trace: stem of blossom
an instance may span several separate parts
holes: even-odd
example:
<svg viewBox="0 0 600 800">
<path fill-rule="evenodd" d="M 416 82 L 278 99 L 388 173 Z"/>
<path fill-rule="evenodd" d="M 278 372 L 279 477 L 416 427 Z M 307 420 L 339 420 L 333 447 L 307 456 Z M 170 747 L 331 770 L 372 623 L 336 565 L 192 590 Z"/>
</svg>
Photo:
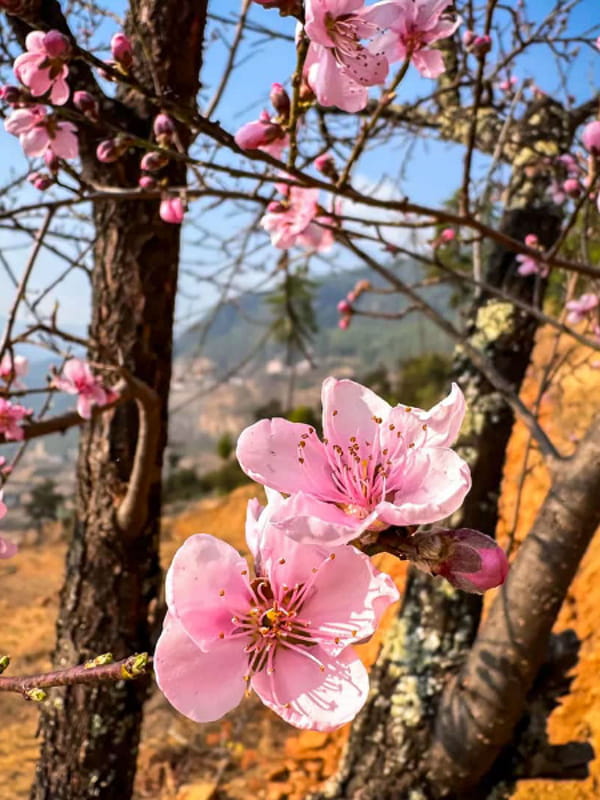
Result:
<svg viewBox="0 0 600 800">
<path fill-rule="evenodd" d="M 350 155 L 347 163 L 336 185 L 339 188 L 343 188 L 347 183 L 353 166 L 362 153 L 371 134 L 384 109 L 393 101 L 395 91 L 405 76 L 410 64 L 410 57 L 406 58 L 390 86 L 383 91 L 371 117 L 362 124 L 359 136 Z"/>
<path fill-rule="evenodd" d="M 290 138 L 290 147 L 288 161 L 288 168 L 294 167 L 298 153 L 297 142 L 297 127 L 299 115 L 300 95 L 304 65 L 308 51 L 309 45 L 309 41 L 303 29 L 298 39 L 297 52 L 297 60 L 296 69 L 292 78 L 292 86 L 293 90 L 291 107 L 288 125 L 288 129 Z"/>
<path fill-rule="evenodd" d="M 95 685 L 101 683 L 109 683 L 125 680 L 132 680 L 146 674 L 152 660 L 147 653 L 135 654 L 121 660 L 114 662 L 111 654 L 107 653 L 74 667 L 26 676 L 11 677 L 0 675 L 0 691 L 9 692 L 15 692 L 21 694 L 27 699 L 40 701 L 45 699 L 45 693 L 39 691 L 45 688 L 79 684 Z M 8 660 L 5 655 L 2 660 Z"/>
</svg>

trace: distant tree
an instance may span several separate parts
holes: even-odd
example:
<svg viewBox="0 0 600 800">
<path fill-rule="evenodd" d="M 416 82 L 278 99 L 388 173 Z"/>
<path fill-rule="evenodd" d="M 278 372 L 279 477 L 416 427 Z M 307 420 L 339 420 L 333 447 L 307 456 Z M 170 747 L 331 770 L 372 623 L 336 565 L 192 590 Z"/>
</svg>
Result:
<svg viewBox="0 0 600 800">
<path fill-rule="evenodd" d="M 215 449 L 218 456 L 225 461 L 229 460 L 234 450 L 234 442 L 231 433 L 225 432 L 218 438 Z"/>
<path fill-rule="evenodd" d="M 52 479 L 48 478 L 31 489 L 31 500 L 23 506 L 29 518 L 40 533 L 45 522 L 56 521 L 59 517 L 59 510 L 65 500 L 64 496 L 56 491 L 56 484 Z"/>
</svg>

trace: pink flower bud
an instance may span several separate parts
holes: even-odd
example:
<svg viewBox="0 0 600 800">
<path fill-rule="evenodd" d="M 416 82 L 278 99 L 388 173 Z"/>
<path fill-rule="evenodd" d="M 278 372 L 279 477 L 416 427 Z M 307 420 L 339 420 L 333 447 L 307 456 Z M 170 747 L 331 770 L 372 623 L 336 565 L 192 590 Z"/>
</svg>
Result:
<svg viewBox="0 0 600 800">
<path fill-rule="evenodd" d="M 465 528 L 454 530 L 440 530 L 432 532 L 415 534 L 410 538 L 409 546 L 415 550 L 408 555 L 418 567 L 434 575 L 441 575 L 455 587 L 468 592 L 480 593 L 504 583 L 508 573 L 508 562 L 505 553 L 492 538 L 478 531 Z"/>
<path fill-rule="evenodd" d="M 332 155 L 328 153 L 323 153 L 314 160 L 314 168 L 332 180 L 337 180 L 339 176 Z"/>
<path fill-rule="evenodd" d="M 270 144 L 276 140 L 285 136 L 285 132 L 279 124 L 259 120 L 247 123 L 238 130 L 234 137 L 237 145 L 244 150 L 254 150 L 264 146 Z"/>
<path fill-rule="evenodd" d="M 481 36 L 476 36 L 471 45 L 471 52 L 478 57 L 482 57 L 490 51 L 492 46 L 492 41 L 490 35 L 485 35 Z"/>
<path fill-rule="evenodd" d="M 140 164 L 141 169 L 145 171 L 152 172 L 158 171 L 168 164 L 169 159 L 167 155 L 158 151 L 152 151 L 146 153 L 142 158 Z"/>
<path fill-rule="evenodd" d="M 454 229 L 450 228 L 446 228 L 441 231 L 439 236 L 440 240 L 444 243 L 448 243 L 452 241 L 456 238 L 456 233 Z"/>
<path fill-rule="evenodd" d="M 532 233 L 528 233 L 525 237 L 524 241 L 525 245 L 531 248 L 535 248 L 539 246 L 539 241 L 537 235 Z"/>
<path fill-rule="evenodd" d="M 350 316 L 346 316 L 341 318 L 340 318 L 338 322 L 338 327 L 342 330 L 346 330 L 350 326 L 351 318 Z"/>
<path fill-rule="evenodd" d="M 80 90 L 74 93 L 73 98 L 73 102 L 76 108 L 84 114 L 88 118 L 93 121 L 98 121 L 99 117 L 99 105 L 96 99 L 89 92 Z"/>
<path fill-rule="evenodd" d="M 138 184 L 142 189 L 147 190 L 151 190 L 156 188 L 157 184 L 156 180 L 152 176 L 146 175 L 142 175 L 138 180 Z"/>
<path fill-rule="evenodd" d="M 585 148 L 591 153 L 596 156 L 600 155 L 600 121 L 593 121 L 584 128 L 582 135 L 582 141 Z"/>
<path fill-rule="evenodd" d="M 48 175 L 42 172 L 36 172 L 38 171 L 30 173 L 27 177 L 27 180 L 37 189 L 40 191 L 44 191 L 48 189 L 53 183 L 53 179 Z"/>
<path fill-rule="evenodd" d="M 15 105 L 24 101 L 24 95 L 23 90 L 19 87 L 11 85 L 7 85 L 0 87 L 0 99 L 11 105 Z"/>
<path fill-rule="evenodd" d="M 110 45 L 113 58 L 125 69 L 129 69 L 133 63 L 133 51 L 131 43 L 128 37 L 123 33 L 117 33 L 112 37 Z"/>
<path fill-rule="evenodd" d="M 175 124 L 171 117 L 164 113 L 160 113 L 155 117 L 153 124 L 153 131 L 154 135 L 159 142 L 165 146 L 170 143 L 171 140 L 176 131 Z"/>
<path fill-rule="evenodd" d="M 568 178 L 563 182 L 562 186 L 563 190 L 568 196 L 573 198 L 577 198 L 581 195 L 582 191 L 582 186 L 576 178 Z"/>
<path fill-rule="evenodd" d="M 179 224 L 183 221 L 185 210 L 182 201 L 180 197 L 166 197 L 161 200 L 159 211 L 159 216 L 164 222 L 172 224 Z"/>
<path fill-rule="evenodd" d="M 59 171 L 59 160 L 55 153 L 51 149 L 47 149 L 44 153 L 44 161 L 46 165 L 51 172 L 55 174 Z"/>
<path fill-rule="evenodd" d="M 66 36 L 56 30 L 51 30 L 43 36 L 43 45 L 47 54 L 51 58 L 55 58 L 65 60 L 70 56 L 71 50 L 71 45 Z"/>
<path fill-rule="evenodd" d="M 276 111 L 283 121 L 288 121 L 291 105 L 290 99 L 288 94 L 284 87 L 279 83 L 273 83 L 270 92 L 270 101 Z"/>
<path fill-rule="evenodd" d="M 340 314 L 347 315 L 351 314 L 353 310 L 351 304 L 346 300 L 341 300 L 337 305 L 337 309 Z"/>
<path fill-rule="evenodd" d="M 285 205 L 278 201 L 271 201 L 267 206 L 267 211 L 270 213 L 283 213 L 288 210 Z"/>
<path fill-rule="evenodd" d="M 103 163 L 111 163 L 116 162 L 123 154 L 124 150 L 118 139 L 108 139 L 100 142 L 96 150 L 96 157 Z"/>
</svg>

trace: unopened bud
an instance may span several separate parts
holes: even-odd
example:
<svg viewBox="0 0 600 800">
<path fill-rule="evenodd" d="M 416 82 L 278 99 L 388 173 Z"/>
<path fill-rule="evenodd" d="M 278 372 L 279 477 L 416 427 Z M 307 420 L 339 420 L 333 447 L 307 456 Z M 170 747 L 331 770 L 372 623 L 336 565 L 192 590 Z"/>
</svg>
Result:
<svg viewBox="0 0 600 800">
<path fill-rule="evenodd" d="M 84 669 L 92 669 L 100 666 L 104 666 L 114 662 L 114 658 L 112 653 L 108 652 L 100 655 L 88 660 L 84 664 Z"/>
<path fill-rule="evenodd" d="M 285 132 L 279 124 L 268 121 L 259 120 L 247 123 L 238 130 L 234 138 L 237 145 L 244 150 L 254 150 L 270 144 L 276 140 L 285 137 Z"/>
<path fill-rule="evenodd" d="M 7 85 L 0 87 L 0 99 L 11 105 L 15 105 L 24 101 L 25 97 L 22 89 L 19 87 L 11 85 Z"/>
<path fill-rule="evenodd" d="M 73 102 L 76 108 L 83 113 L 86 117 L 95 122 L 99 120 L 99 105 L 97 100 L 89 92 L 80 90 L 75 92 L 73 96 Z"/>
<path fill-rule="evenodd" d="M 9 656 L 5 655 L 1 656 L 0 657 L 0 674 L 1 674 L 7 669 L 10 664 L 10 660 Z"/>
<path fill-rule="evenodd" d="M 140 164 L 141 169 L 148 172 L 154 172 L 158 171 L 168 164 L 169 160 L 168 156 L 164 153 L 157 151 L 152 151 L 146 153 L 142 158 Z"/>
<path fill-rule="evenodd" d="M 117 33 L 112 37 L 110 45 L 112 55 L 116 62 L 126 70 L 130 69 L 133 63 L 133 49 L 129 38 L 123 33 Z"/>
<path fill-rule="evenodd" d="M 122 678 L 128 680 L 136 678 L 145 673 L 148 665 L 149 658 L 147 653 L 143 653 L 139 654 L 136 654 L 127 659 L 121 668 L 121 672 Z"/>
<path fill-rule="evenodd" d="M 36 702 L 44 702 L 47 698 L 47 693 L 43 689 L 39 688 L 32 688 L 24 692 L 26 699 Z"/>
<path fill-rule="evenodd" d="M 579 181 L 575 178 L 568 178 L 563 182 L 562 187 L 563 191 L 571 198 L 577 198 L 582 194 L 583 189 Z"/>
<path fill-rule="evenodd" d="M 291 105 L 290 98 L 284 87 L 279 83 L 273 83 L 270 92 L 270 99 L 271 103 L 283 122 L 287 122 L 290 113 Z"/>
<path fill-rule="evenodd" d="M 138 184 L 142 189 L 147 190 L 151 190 L 156 188 L 157 184 L 156 180 L 152 176 L 148 175 L 142 175 L 138 180 Z"/>
<path fill-rule="evenodd" d="M 175 123 L 171 117 L 164 113 L 160 113 L 155 117 L 153 124 L 153 132 L 156 139 L 162 146 L 166 146 L 171 143 L 172 138 L 176 131 Z"/>
<path fill-rule="evenodd" d="M 58 31 L 56 30 L 49 30 L 44 36 L 43 41 L 43 45 L 46 52 L 51 58 L 54 58 L 66 60 L 70 56 L 71 50 L 71 45 L 68 38 Z"/>
<path fill-rule="evenodd" d="M 328 153 L 323 153 L 314 160 L 314 167 L 324 175 L 332 180 L 336 181 L 339 177 L 333 157 Z"/>
<path fill-rule="evenodd" d="M 487 54 L 491 49 L 492 45 L 492 41 L 490 35 L 485 35 L 481 36 L 476 36 L 472 43 L 470 47 L 471 51 L 475 55 L 480 58 Z"/>
<path fill-rule="evenodd" d="M 596 156 L 600 156 L 600 121 L 596 120 L 588 124 L 584 129 L 582 135 L 582 141 L 585 148 L 591 153 Z"/>
<path fill-rule="evenodd" d="M 351 314 L 353 311 L 352 307 L 347 300 L 340 300 L 337 305 L 337 309 L 340 314 L 347 315 Z"/>
<path fill-rule="evenodd" d="M 48 175 L 42 172 L 36 172 L 38 171 L 30 173 L 27 177 L 27 180 L 37 189 L 40 191 L 44 191 L 48 189 L 53 183 L 53 179 Z"/>
</svg>

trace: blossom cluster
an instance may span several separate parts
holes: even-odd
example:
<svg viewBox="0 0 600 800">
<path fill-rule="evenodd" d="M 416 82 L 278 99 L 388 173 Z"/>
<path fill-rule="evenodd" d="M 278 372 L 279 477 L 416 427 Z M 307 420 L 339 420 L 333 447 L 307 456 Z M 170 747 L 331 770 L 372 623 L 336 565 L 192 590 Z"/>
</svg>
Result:
<svg viewBox="0 0 600 800">
<path fill-rule="evenodd" d="M 195 534 L 176 553 L 166 577 L 167 614 L 154 658 L 157 683 L 167 698 L 181 713 L 198 722 L 214 721 L 233 708 L 251 691 L 291 725 L 328 731 L 352 719 L 368 698 L 368 675 L 352 646 L 372 636 L 385 610 L 399 597 L 391 578 L 374 567 L 367 553 L 385 535 L 390 551 L 465 591 L 480 592 L 504 582 L 507 572 L 506 555 L 488 535 L 466 529 L 427 528 L 458 510 L 472 483 L 468 466 L 451 447 L 459 432 L 465 411 L 464 396 L 458 387 L 429 411 L 399 405 L 392 407 L 366 387 L 352 381 L 327 378 L 322 386 L 323 439 L 312 426 L 277 418 L 259 421 L 242 432 L 237 444 L 237 458 L 245 473 L 265 487 L 268 503 L 263 509 L 257 499 L 249 501 L 246 523 L 246 540 L 252 563 L 248 563 L 231 546 L 208 534 Z"/>
</svg>

